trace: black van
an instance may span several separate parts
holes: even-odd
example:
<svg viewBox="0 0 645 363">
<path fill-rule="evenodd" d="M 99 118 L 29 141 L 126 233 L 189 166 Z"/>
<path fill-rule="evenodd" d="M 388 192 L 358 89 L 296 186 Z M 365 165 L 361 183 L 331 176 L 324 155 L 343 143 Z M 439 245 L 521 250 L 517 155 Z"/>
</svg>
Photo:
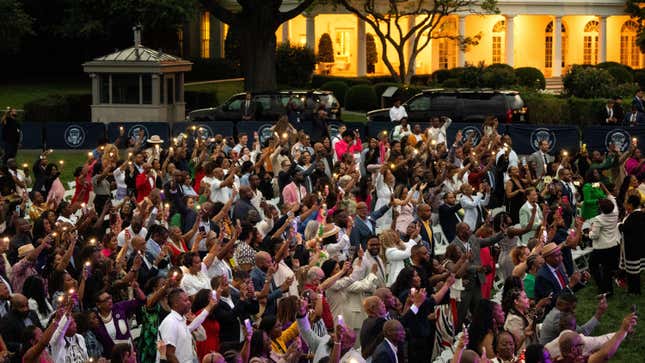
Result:
<svg viewBox="0 0 645 363">
<path fill-rule="evenodd" d="M 281 91 L 273 92 L 253 93 L 252 98 L 257 108 L 255 120 L 274 121 L 287 113 L 287 105 L 292 104 L 292 108 L 300 115 L 297 116 L 303 120 L 312 119 L 315 106 L 321 104 L 325 104 L 329 119 L 340 119 L 340 107 L 339 103 L 332 93 L 334 92 L 317 90 L 315 91 Z M 242 120 L 242 108 L 245 98 L 245 93 L 239 93 L 234 95 L 217 107 L 193 110 L 188 115 L 188 121 L 194 122 L 205 121 L 238 121 Z"/>
<path fill-rule="evenodd" d="M 518 91 L 494 90 L 479 90 L 459 89 L 455 90 L 435 89 L 430 89 L 416 95 L 406 101 L 403 105 L 407 111 L 409 123 L 426 122 L 432 117 L 448 116 L 455 122 L 482 122 L 487 117 L 492 115 L 497 117 L 500 123 L 521 123 L 527 121 L 527 108 Z M 378 109 L 367 113 L 367 121 L 390 121 L 389 114 L 389 109 Z"/>
</svg>

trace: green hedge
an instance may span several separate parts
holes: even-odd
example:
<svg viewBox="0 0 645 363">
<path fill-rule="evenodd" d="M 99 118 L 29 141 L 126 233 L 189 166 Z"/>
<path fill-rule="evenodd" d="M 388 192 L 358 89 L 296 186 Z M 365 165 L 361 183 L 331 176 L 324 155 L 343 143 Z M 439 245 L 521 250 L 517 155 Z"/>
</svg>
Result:
<svg viewBox="0 0 645 363">
<path fill-rule="evenodd" d="M 213 107 L 219 105 L 217 94 L 215 91 L 210 92 L 192 91 L 184 91 L 184 99 L 186 103 L 186 110 L 189 111 L 197 109 Z"/>
<path fill-rule="evenodd" d="M 210 59 L 204 59 L 199 58 L 190 60 L 193 64 L 191 72 L 185 72 L 185 81 L 190 82 L 221 79 L 240 78 L 242 74 L 239 68 L 230 61 L 225 59 L 214 58 Z"/>
<path fill-rule="evenodd" d="M 68 95 L 61 95 L 56 94 L 31 101 L 24 104 L 24 120 L 32 122 L 87 122 L 91 121 L 91 110 L 90 106 L 92 102 L 92 98 L 91 94 Z"/>
<path fill-rule="evenodd" d="M 521 67 L 516 69 L 515 70 L 515 75 L 517 80 L 517 84 L 521 86 L 527 87 L 533 89 L 545 89 L 545 78 L 543 74 L 539 69 L 532 67 Z"/>
<path fill-rule="evenodd" d="M 345 103 L 345 96 L 349 87 L 344 81 L 340 81 L 330 81 L 323 84 L 319 89 L 325 90 L 332 91 L 342 107 Z"/>
<path fill-rule="evenodd" d="M 447 80 L 453 78 L 454 76 L 453 72 L 450 70 L 444 69 L 440 69 L 435 71 L 432 73 L 432 78 L 434 82 L 442 84 L 443 83 Z"/>
<path fill-rule="evenodd" d="M 361 84 L 350 87 L 345 96 L 345 109 L 352 111 L 368 111 L 376 108 L 378 104 L 376 94 L 373 87 L 367 84 Z"/>
<path fill-rule="evenodd" d="M 564 91 L 568 95 L 582 98 L 611 97 L 616 83 L 612 75 L 606 70 L 601 68 L 580 66 L 581 65 L 573 65 L 563 78 Z"/>
<path fill-rule="evenodd" d="M 276 75 L 278 83 L 296 87 L 304 87 L 309 83 L 315 68 L 316 61 L 314 52 L 310 49 L 304 46 L 293 45 L 289 43 L 283 43 L 276 48 Z"/>
</svg>

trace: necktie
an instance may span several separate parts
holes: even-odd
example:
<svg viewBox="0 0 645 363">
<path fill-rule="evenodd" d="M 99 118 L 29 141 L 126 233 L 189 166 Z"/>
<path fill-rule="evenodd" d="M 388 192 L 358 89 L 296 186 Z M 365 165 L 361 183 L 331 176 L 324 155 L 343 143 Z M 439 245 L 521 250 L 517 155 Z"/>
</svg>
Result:
<svg viewBox="0 0 645 363">
<path fill-rule="evenodd" d="M 385 273 L 383 269 L 383 267 L 381 263 L 378 258 L 378 256 L 374 257 L 374 258 L 377 264 L 381 275 L 380 277 L 383 279 L 385 278 Z"/>
<path fill-rule="evenodd" d="M 546 166 L 548 163 L 547 157 L 545 153 L 543 153 L 544 165 Z M 545 171 L 546 173 L 546 170 Z"/>
<path fill-rule="evenodd" d="M 557 276 L 562 289 L 563 289 L 566 287 L 566 283 L 564 277 L 562 273 L 558 268 L 556 271 L 556 276 Z"/>
</svg>

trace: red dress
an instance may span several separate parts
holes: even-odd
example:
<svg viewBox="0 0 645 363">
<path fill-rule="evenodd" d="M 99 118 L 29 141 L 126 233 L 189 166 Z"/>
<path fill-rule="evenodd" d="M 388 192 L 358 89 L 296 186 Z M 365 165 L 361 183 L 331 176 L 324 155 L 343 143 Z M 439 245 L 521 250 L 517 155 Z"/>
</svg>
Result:
<svg viewBox="0 0 645 363">
<path fill-rule="evenodd" d="M 220 340 L 219 341 L 220 327 L 219 322 L 209 316 L 202 324 L 207 336 L 206 340 L 199 342 L 198 340 L 196 343 L 196 349 L 199 360 L 201 362 L 204 356 L 209 353 L 214 352 L 218 352 L 219 348 Z M 194 315 L 198 316 L 201 310 Z"/>
<path fill-rule="evenodd" d="M 174 240 L 171 244 L 171 242 L 166 243 L 166 244 L 170 249 L 171 257 L 171 261 L 174 265 L 178 266 L 182 264 L 178 260 L 179 256 L 183 253 L 190 252 L 185 243 L 182 238 L 182 240 L 180 240 L 180 246 L 183 250 L 183 251 L 176 246 L 174 242 Z"/>
</svg>

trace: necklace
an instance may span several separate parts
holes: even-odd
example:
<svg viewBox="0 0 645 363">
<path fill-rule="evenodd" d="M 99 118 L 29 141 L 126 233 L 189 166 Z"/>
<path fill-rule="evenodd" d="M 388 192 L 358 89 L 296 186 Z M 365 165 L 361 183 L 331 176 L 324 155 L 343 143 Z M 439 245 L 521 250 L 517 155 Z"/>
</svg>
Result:
<svg viewBox="0 0 645 363">
<path fill-rule="evenodd" d="M 112 322 L 112 312 L 109 312 L 108 316 L 106 317 L 105 317 L 100 313 L 98 314 L 101 319 L 105 325 L 106 324 L 110 322 L 111 320 Z"/>
</svg>

